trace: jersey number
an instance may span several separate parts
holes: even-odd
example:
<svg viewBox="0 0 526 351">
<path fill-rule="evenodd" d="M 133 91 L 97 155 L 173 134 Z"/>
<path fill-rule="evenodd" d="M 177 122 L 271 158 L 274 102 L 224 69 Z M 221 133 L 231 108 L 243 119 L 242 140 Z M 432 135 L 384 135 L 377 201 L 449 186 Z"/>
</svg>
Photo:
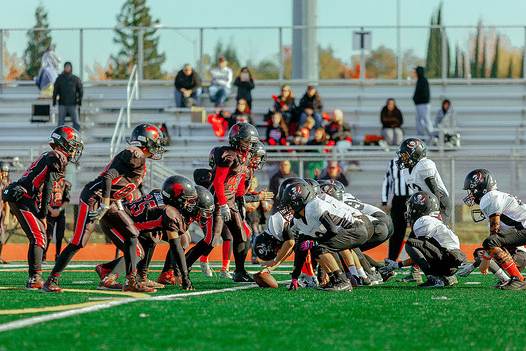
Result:
<svg viewBox="0 0 526 351">
<path fill-rule="evenodd" d="M 130 212 L 133 217 L 136 217 L 140 215 L 148 208 L 153 208 L 157 207 L 157 203 L 156 202 L 151 194 L 148 194 L 142 199 L 131 204 L 129 208 Z"/>
</svg>

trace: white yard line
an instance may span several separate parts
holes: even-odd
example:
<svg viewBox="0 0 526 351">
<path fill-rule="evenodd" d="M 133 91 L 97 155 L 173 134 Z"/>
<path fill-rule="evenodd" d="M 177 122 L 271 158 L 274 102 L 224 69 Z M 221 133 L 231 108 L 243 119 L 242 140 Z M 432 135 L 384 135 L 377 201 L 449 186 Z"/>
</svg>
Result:
<svg viewBox="0 0 526 351">
<path fill-rule="evenodd" d="M 41 323 L 65 318 L 110 308 L 116 306 L 123 305 L 139 301 L 165 301 L 190 297 L 222 293 L 249 289 L 257 287 L 254 283 L 245 285 L 222 289 L 218 289 L 185 293 L 180 293 L 168 295 L 150 297 L 146 298 L 125 298 L 120 300 L 103 303 L 78 309 L 52 313 L 40 316 L 36 316 L 5 323 L 0 325 L 0 333 L 31 326 Z"/>
</svg>

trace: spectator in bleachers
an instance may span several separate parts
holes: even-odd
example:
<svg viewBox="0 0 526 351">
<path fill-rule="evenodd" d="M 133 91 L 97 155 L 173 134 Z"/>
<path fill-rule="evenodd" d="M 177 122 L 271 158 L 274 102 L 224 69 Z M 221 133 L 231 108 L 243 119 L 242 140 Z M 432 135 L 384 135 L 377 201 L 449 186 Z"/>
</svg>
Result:
<svg viewBox="0 0 526 351">
<path fill-rule="evenodd" d="M 308 85 L 305 93 L 301 99 L 298 107 L 300 114 L 299 126 L 304 124 L 306 119 L 310 116 L 314 117 L 316 124 L 316 128 L 323 126 L 322 125 L 322 117 L 321 115 L 323 106 L 322 103 L 321 98 L 315 86 Z"/>
<path fill-rule="evenodd" d="M 334 145 L 341 141 L 346 141 L 350 143 L 352 142 L 352 134 L 350 126 L 344 121 L 343 111 L 339 109 L 335 109 L 331 117 L 331 121 L 325 128 L 328 138 L 333 141 Z"/>
<path fill-rule="evenodd" d="M 420 66 L 415 68 L 415 73 L 417 80 L 413 97 L 413 101 L 416 109 L 416 131 L 418 136 L 427 137 L 428 142 L 431 142 L 433 137 L 432 132 L 433 132 L 433 128 L 430 117 L 430 90 L 428 81 L 425 75 L 424 67 Z"/>
<path fill-rule="evenodd" d="M 176 107 L 191 107 L 195 105 L 200 105 L 201 87 L 201 80 L 197 72 L 195 72 L 190 64 L 185 64 L 181 70 L 177 74 L 174 81 L 175 89 L 175 99 Z"/>
<path fill-rule="evenodd" d="M 72 73 L 72 66 L 71 62 L 65 62 L 63 71 L 55 81 L 52 102 L 53 106 L 56 106 L 57 100 L 59 105 L 58 112 L 58 126 L 65 125 L 65 116 L 69 115 L 72 120 L 73 126 L 77 131 L 80 131 L 79 112 L 79 108 L 82 104 L 83 90 L 82 82 L 77 76 Z"/>
<path fill-rule="evenodd" d="M 301 127 L 299 131 L 303 142 L 303 144 L 305 144 L 314 137 L 315 127 L 316 123 L 314 118 L 310 115 L 305 121 Z"/>
<path fill-rule="evenodd" d="M 402 129 L 403 121 L 403 117 L 402 113 L 398 108 L 394 99 L 390 98 L 386 100 L 386 105 L 382 109 L 380 115 L 382 126 L 382 134 L 385 140 L 388 145 L 398 145 L 402 142 L 404 134 Z"/>
<path fill-rule="evenodd" d="M 279 166 L 279 170 L 270 178 L 269 185 L 269 191 L 273 193 L 275 197 L 278 192 L 279 187 L 285 179 L 298 176 L 291 170 L 291 165 L 290 161 L 286 160 L 280 162 Z"/>
<path fill-rule="evenodd" d="M 280 112 L 274 112 L 272 116 L 271 123 L 267 126 L 266 137 L 267 143 L 270 145 L 286 145 L 288 136 L 288 129 L 287 125 L 282 116 Z"/>
<path fill-rule="evenodd" d="M 449 99 L 445 99 L 442 101 L 441 108 L 437 112 L 434 123 L 434 128 L 454 128 L 455 126 L 454 115 L 454 111 L 452 107 L 451 103 Z"/>
<path fill-rule="evenodd" d="M 249 108 L 252 109 L 252 98 L 251 91 L 255 88 L 255 84 L 251 73 L 248 67 L 242 67 L 239 74 L 235 79 L 234 84 L 237 88 L 236 100 L 244 99 L 247 103 Z"/>
<path fill-rule="evenodd" d="M 274 104 L 273 111 L 280 112 L 285 120 L 289 128 L 289 130 L 294 131 L 297 129 L 297 122 L 296 111 L 297 107 L 295 103 L 295 99 L 292 91 L 289 85 L 286 84 L 281 86 L 281 94 L 278 96 L 273 96 Z"/>
<path fill-rule="evenodd" d="M 313 139 L 307 142 L 307 145 L 314 146 L 320 146 L 327 145 L 328 141 L 327 135 L 325 129 L 320 127 L 315 130 Z M 306 173 L 308 178 L 315 178 L 320 172 L 324 165 L 324 161 L 309 161 L 305 163 Z M 324 152 L 326 150 L 315 151 L 313 152 Z"/>
<path fill-rule="evenodd" d="M 246 100 L 242 98 L 237 101 L 236 109 L 229 119 L 229 128 L 233 126 L 234 124 L 239 123 L 248 123 L 253 124 L 253 121 L 251 115 L 251 111 Z"/>
<path fill-rule="evenodd" d="M 218 66 L 214 68 L 210 71 L 211 77 L 211 83 L 209 87 L 209 96 L 211 101 L 215 107 L 222 107 L 230 95 L 232 82 L 233 78 L 233 74 L 232 69 L 228 67 L 228 63 L 225 57 L 221 56 L 218 60 Z"/>
<path fill-rule="evenodd" d="M 43 55 L 41 61 L 41 67 L 37 77 L 35 77 L 35 82 L 39 89 L 42 97 L 51 97 L 53 93 L 53 87 L 59 73 L 59 69 L 60 59 L 54 52 L 55 45 L 51 44 Z"/>
<path fill-rule="evenodd" d="M 349 184 L 349 183 L 341 167 L 338 163 L 337 161 L 329 161 L 327 166 L 321 173 L 317 179 L 332 179 L 340 181 L 346 188 Z"/>
</svg>

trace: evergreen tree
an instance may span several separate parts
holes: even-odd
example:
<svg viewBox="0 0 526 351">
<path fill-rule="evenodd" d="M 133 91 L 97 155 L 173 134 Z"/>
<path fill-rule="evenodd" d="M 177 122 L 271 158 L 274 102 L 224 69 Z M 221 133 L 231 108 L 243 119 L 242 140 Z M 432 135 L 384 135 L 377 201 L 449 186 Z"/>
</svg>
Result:
<svg viewBox="0 0 526 351">
<path fill-rule="evenodd" d="M 471 74 L 472 78 L 476 78 L 479 77 L 480 70 L 479 65 L 480 54 L 479 50 L 479 44 L 481 40 L 482 34 L 482 23 L 483 22 L 479 21 L 475 38 L 475 44 L 474 53 L 471 60 Z"/>
<path fill-rule="evenodd" d="M 26 78 L 32 79 L 33 77 L 37 76 L 41 65 L 41 59 L 46 50 L 51 46 L 52 41 L 51 34 L 49 30 L 49 25 L 47 12 L 43 6 L 39 5 L 35 11 L 35 18 L 36 22 L 33 28 L 27 31 L 28 44 L 23 57 L 24 62 L 26 67 L 25 72 Z"/>
<path fill-rule="evenodd" d="M 431 26 L 429 34 L 428 45 L 426 59 L 426 68 L 428 76 L 432 78 L 441 77 L 442 65 L 442 48 L 444 41 L 446 45 L 444 49 L 446 52 L 446 61 L 445 66 L 446 70 L 445 75 L 448 78 L 450 69 L 449 48 L 446 32 L 439 27 L 442 26 L 442 2 L 436 11 L 432 15 L 430 22 Z"/>
<path fill-rule="evenodd" d="M 486 76 L 486 43 L 484 42 L 483 41 L 481 51 L 482 59 L 480 65 L 480 71 L 478 77 L 483 78 L 487 77 Z"/>
<path fill-rule="evenodd" d="M 453 78 L 460 78 L 461 76 L 461 72 L 462 70 L 460 66 L 461 63 L 460 50 L 457 43 L 455 50 L 455 65 L 453 74 Z"/>
<path fill-rule="evenodd" d="M 513 78 L 513 59 L 514 58 L 510 57 L 510 60 L 508 72 L 508 78 Z"/>
<path fill-rule="evenodd" d="M 146 0 L 125 0 L 120 12 L 117 16 L 117 26 L 115 30 L 115 34 L 114 43 L 120 45 L 120 49 L 117 54 L 111 56 L 111 72 L 107 73 L 113 78 L 120 79 L 127 79 L 132 66 L 137 63 L 138 57 L 138 44 L 140 31 L 131 29 L 128 27 L 145 27 L 143 33 L 143 74 L 145 79 L 160 79 L 163 74 L 161 67 L 165 60 L 165 54 L 158 51 L 159 37 L 155 26 L 159 24 L 159 20 L 153 19 L 150 14 L 150 9 L 146 4 Z"/>
<path fill-rule="evenodd" d="M 497 34 L 495 46 L 495 51 L 491 70 L 490 77 L 491 78 L 497 78 L 498 76 L 499 65 L 500 55 L 500 36 L 498 35 Z"/>
</svg>

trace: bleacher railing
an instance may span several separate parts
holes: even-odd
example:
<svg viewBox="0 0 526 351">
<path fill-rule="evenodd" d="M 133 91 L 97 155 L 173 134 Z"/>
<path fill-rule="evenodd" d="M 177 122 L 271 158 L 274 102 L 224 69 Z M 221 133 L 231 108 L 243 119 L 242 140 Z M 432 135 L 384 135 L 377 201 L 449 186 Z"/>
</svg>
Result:
<svg viewBox="0 0 526 351">
<path fill-rule="evenodd" d="M 81 68 L 79 74 L 83 80 L 102 83 L 107 77 L 99 72 L 110 68 L 97 63 L 105 62 L 118 50 L 113 42 L 115 29 L 128 31 L 138 45 L 130 62 L 137 65 L 139 81 L 159 79 L 144 69 L 145 59 L 144 34 L 154 29 L 161 39 L 158 50 L 167 56 L 162 66 L 162 79 L 171 80 L 184 63 L 193 63 L 203 77 L 210 66 L 209 59 L 214 57 L 214 49 L 219 42 L 232 42 L 235 46 L 242 65 L 246 62 L 265 63 L 267 68 L 272 67 L 272 72 L 257 79 L 262 80 L 291 80 L 292 36 L 298 31 L 307 29 L 316 31 L 317 43 L 322 50 L 320 57 L 332 50 L 331 65 L 346 66 L 340 71 L 324 72 L 321 80 L 341 80 L 360 83 L 364 80 L 380 80 L 402 84 L 408 79 L 415 64 L 426 60 L 426 51 L 430 30 L 435 29 L 434 34 L 441 39 L 440 52 L 433 55 L 441 58 L 439 72 L 434 77 L 444 84 L 471 83 L 479 81 L 480 67 L 471 63 L 475 55 L 491 57 L 495 46 L 495 37 L 500 37 L 505 45 L 501 45 L 501 50 L 505 49 L 510 53 L 515 52 L 513 79 L 508 79 L 506 68 L 510 62 L 502 62 L 499 76 L 492 81 L 520 81 L 526 79 L 526 55 L 516 56 L 517 50 L 524 54 L 526 39 L 526 25 L 481 25 L 486 51 L 484 55 L 475 51 L 473 43 L 478 26 L 470 25 L 429 25 L 425 26 L 407 25 L 323 26 L 249 26 L 193 27 L 160 26 L 152 27 L 77 27 L 45 28 L 0 28 L 0 83 L 9 78 L 9 65 L 7 57 L 22 57 L 26 44 L 26 32 L 49 30 L 57 47 L 57 54 Z M 352 33 L 358 31 L 370 32 L 372 36 L 372 49 L 380 53 L 389 55 L 392 69 L 367 73 L 363 78 L 356 71 L 356 61 L 360 56 L 360 52 L 352 48 Z M 462 57 L 461 78 L 453 78 L 455 70 L 454 62 L 457 57 Z M 376 59 L 366 53 L 367 65 L 374 64 Z M 491 61 L 484 69 L 490 71 Z M 517 75 L 520 66 L 523 70 Z"/>
<path fill-rule="evenodd" d="M 137 66 L 134 65 L 127 83 L 126 92 L 127 99 L 125 107 L 121 107 L 112 136 L 110 144 L 110 157 L 111 159 L 120 148 L 127 134 L 127 132 L 131 127 L 131 109 L 132 101 L 139 99 L 139 84 L 137 70 Z"/>
</svg>

